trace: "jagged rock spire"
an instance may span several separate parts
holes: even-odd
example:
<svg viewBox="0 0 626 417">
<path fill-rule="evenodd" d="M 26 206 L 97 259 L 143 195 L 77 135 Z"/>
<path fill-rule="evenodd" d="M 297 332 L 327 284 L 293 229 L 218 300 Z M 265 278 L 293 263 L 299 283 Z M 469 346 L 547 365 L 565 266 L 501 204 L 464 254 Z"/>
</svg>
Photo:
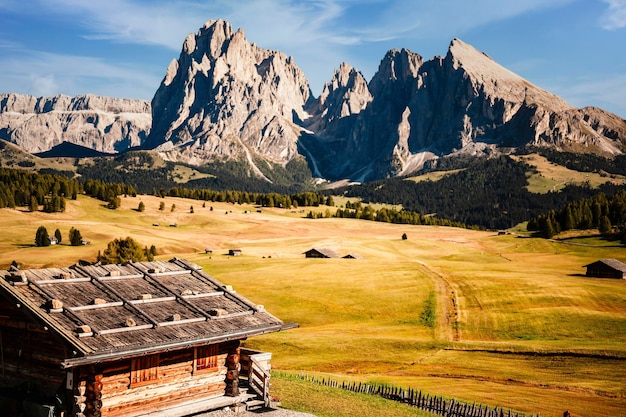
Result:
<svg viewBox="0 0 626 417">
<path fill-rule="evenodd" d="M 291 58 L 279 52 L 262 49 L 248 42 L 242 30 L 234 32 L 230 24 L 223 20 L 208 21 L 196 34 L 191 34 L 185 39 L 179 59 L 170 63 L 162 83 L 152 101 L 153 124 L 149 143 L 161 150 L 170 152 L 173 158 L 181 156 L 197 161 L 220 159 L 244 158 L 251 162 L 251 155 L 256 154 L 274 162 L 285 163 L 298 155 L 297 142 L 301 129 L 297 122 L 305 118 L 304 106 L 311 94 L 307 79 Z"/>
</svg>

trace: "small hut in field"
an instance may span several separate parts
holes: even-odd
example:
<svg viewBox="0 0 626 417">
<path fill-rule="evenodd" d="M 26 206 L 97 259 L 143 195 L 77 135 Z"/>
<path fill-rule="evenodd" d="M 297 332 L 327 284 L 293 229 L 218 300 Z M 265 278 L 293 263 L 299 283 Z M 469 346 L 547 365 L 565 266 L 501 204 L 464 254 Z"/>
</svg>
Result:
<svg viewBox="0 0 626 417">
<path fill-rule="evenodd" d="M 607 259 L 599 260 L 590 264 L 583 266 L 587 269 L 586 276 L 590 277 L 623 279 L 626 278 L 626 264 L 616 259 L 611 258 Z"/>
<path fill-rule="evenodd" d="M 269 371 L 271 354 L 244 349 L 239 344 L 248 337 L 286 329 L 282 321 L 207 274 L 197 265 L 176 258 L 169 261 L 140 262 L 115 265 L 75 265 L 65 268 L 22 270 L 14 267 L 0 275 L 0 326 L 2 369 L 0 376 L 0 403 L 4 415 L 17 415 L 27 408 L 39 410 L 34 415 L 62 415 L 76 417 L 184 416 L 219 408 L 249 404 L 272 406 L 269 390 Z"/>
</svg>

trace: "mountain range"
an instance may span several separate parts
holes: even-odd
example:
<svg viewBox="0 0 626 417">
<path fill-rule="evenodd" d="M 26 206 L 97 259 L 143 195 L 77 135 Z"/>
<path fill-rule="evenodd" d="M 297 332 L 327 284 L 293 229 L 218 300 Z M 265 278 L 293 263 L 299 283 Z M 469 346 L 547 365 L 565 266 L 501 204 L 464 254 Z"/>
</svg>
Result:
<svg viewBox="0 0 626 417">
<path fill-rule="evenodd" d="M 102 152 L 120 152 L 137 147 L 156 150 L 164 159 L 198 165 L 208 163 L 236 161 L 246 165 L 249 174 L 271 182 L 273 168 L 305 160 L 313 176 L 329 180 L 347 179 L 360 182 L 409 174 L 444 156 L 457 154 L 493 156 L 528 147 L 545 147 L 564 152 L 589 153 L 609 158 L 626 152 L 626 120 L 596 107 L 575 108 L 559 97 L 534 85 L 500 65 L 484 53 L 458 39 L 452 40 L 446 54 L 426 60 L 408 49 L 390 50 L 381 61 L 378 70 L 369 82 L 358 70 L 345 63 L 341 64 L 318 97 L 314 97 L 305 75 L 292 58 L 281 52 L 261 48 L 249 42 L 241 29 L 235 31 L 225 20 L 213 20 L 184 40 L 179 58 L 172 60 L 151 102 L 92 96 L 39 98 L 15 94 L 0 94 L 0 138 L 16 144 L 29 152 L 44 152 L 66 141 Z"/>
</svg>

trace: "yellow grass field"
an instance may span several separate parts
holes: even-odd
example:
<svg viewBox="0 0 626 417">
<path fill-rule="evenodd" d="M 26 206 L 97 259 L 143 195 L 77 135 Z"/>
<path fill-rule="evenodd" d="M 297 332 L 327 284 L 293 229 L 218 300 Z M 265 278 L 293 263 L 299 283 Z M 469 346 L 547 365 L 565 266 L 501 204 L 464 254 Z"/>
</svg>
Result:
<svg viewBox="0 0 626 417">
<path fill-rule="evenodd" d="M 306 219 L 288 210 L 226 204 L 179 199 L 142 196 L 123 198 L 119 210 L 107 210 L 104 203 L 87 197 L 67 202 L 66 213 L 51 214 L 1 209 L 2 233 L 0 240 L 0 267 L 7 268 L 14 259 L 25 268 L 71 265 L 80 259 L 94 260 L 110 240 L 131 236 L 143 246 L 156 245 L 160 259 L 185 258 L 202 266 L 206 271 L 285 321 L 299 323 L 299 328 L 247 340 L 248 346 L 273 352 L 273 369 L 289 373 L 307 373 L 339 379 L 390 383 L 469 401 L 555 417 L 560 417 L 567 408 L 575 417 L 626 416 L 626 280 L 585 278 L 583 265 L 605 258 L 626 259 L 626 249 L 616 245 L 583 246 L 465 229 L 388 224 L 349 219 Z M 37 249 L 33 244 L 37 228 L 43 224 L 51 235 L 58 227 L 65 241 L 60 245 Z M 341 255 L 360 254 L 362 259 L 305 259 L 303 252 L 314 247 L 333 249 Z M 76 227 L 92 244 L 74 248 L 66 244 L 70 227 Z M 427 326 L 420 317 L 430 309 L 435 315 L 434 326 Z M 230 248 L 244 251 L 240 257 L 226 256 Z M 279 392 L 284 404 L 289 404 L 289 391 Z M 145 212 L 135 211 L 140 201 L 145 202 Z M 434 294 L 435 306 L 428 304 L 429 294 Z M 160 201 L 165 202 L 165 211 L 158 211 Z M 205 247 L 214 251 L 205 255 Z"/>
</svg>

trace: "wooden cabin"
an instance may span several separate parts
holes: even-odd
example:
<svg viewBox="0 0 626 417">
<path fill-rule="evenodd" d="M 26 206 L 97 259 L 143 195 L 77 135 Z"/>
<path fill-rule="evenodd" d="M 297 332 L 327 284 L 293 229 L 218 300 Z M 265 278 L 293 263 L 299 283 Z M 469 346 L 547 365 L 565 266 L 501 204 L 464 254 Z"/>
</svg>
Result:
<svg viewBox="0 0 626 417">
<path fill-rule="evenodd" d="M 607 259 L 599 260 L 590 264 L 583 266 L 587 269 L 586 276 L 591 277 L 624 279 L 626 276 L 626 264 L 616 259 L 611 258 Z"/>
<path fill-rule="evenodd" d="M 312 248 L 304 253 L 306 258 L 339 258 L 339 256 L 334 250 L 325 248 Z"/>
<path fill-rule="evenodd" d="M 241 256 L 242 254 L 242 250 L 240 249 L 229 249 L 229 256 Z"/>
<path fill-rule="evenodd" d="M 176 258 L 169 261 L 140 262 L 117 265 L 75 265 L 65 268 L 21 270 L 14 266 L 0 275 L 0 406 L 7 415 L 57 415 L 83 417 L 183 416 L 229 406 L 241 406 L 245 402 L 272 406 L 269 391 L 269 353 L 247 351 L 239 344 L 248 337 L 288 328 L 277 318 L 202 271 L 197 265 Z"/>
</svg>

